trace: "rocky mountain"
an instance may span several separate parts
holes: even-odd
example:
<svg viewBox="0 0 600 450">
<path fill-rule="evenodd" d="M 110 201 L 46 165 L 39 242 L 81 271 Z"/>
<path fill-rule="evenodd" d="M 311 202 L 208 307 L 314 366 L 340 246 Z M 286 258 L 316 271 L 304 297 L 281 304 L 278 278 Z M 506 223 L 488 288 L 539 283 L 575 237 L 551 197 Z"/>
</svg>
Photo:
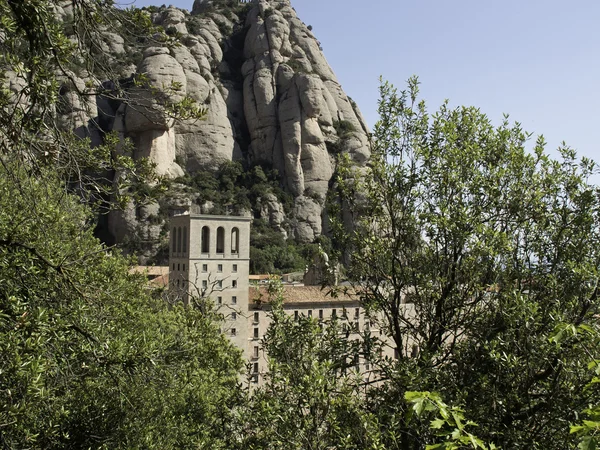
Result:
<svg viewBox="0 0 600 450">
<path fill-rule="evenodd" d="M 346 152 L 357 165 L 365 165 L 370 155 L 366 125 L 355 103 L 346 95 L 326 59 L 319 42 L 311 30 L 297 15 L 289 0 L 256 0 L 249 2 L 226 0 L 196 0 L 191 12 L 171 7 L 151 8 L 146 10 L 154 24 L 164 27 L 167 34 L 176 37 L 180 44 L 143 43 L 132 47 L 117 32 L 106 30 L 105 50 L 117 58 L 123 75 L 142 74 L 152 87 L 176 101 L 188 96 L 207 109 L 206 120 L 175 121 L 154 106 L 152 95 L 143 94 L 135 105 L 96 98 L 91 105 L 81 105 L 76 98 L 66 102 L 65 121 L 98 143 L 103 132 L 114 131 L 132 140 L 136 156 L 145 156 L 155 163 L 157 173 L 171 180 L 169 191 L 154 202 L 141 206 L 131 204 L 123 211 L 111 213 L 103 224 L 109 240 L 119 243 L 136 241 L 142 256 L 152 257 L 166 240 L 164 223 L 170 208 L 188 208 L 208 212 L 215 204 L 200 196 L 192 180 L 216 174 L 224 161 L 239 162 L 245 171 L 257 166 L 276 174 L 281 190 L 267 190 L 253 197 L 249 205 L 255 217 L 265 219 L 274 229 L 299 242 L 311 242 L 325 231 L 326 217 L 324 202 L 336 168 L 336 157 Z"/>
</svg>

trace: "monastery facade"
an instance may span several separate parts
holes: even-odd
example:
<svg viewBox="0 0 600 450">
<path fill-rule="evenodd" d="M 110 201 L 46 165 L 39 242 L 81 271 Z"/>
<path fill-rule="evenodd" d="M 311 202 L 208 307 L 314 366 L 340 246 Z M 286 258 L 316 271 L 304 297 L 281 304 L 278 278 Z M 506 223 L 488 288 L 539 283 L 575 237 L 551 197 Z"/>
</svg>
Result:
<svg viewBox="0 0 600 450">
<path fill-rule="evenodd" d="M 249 281 L 250 241 L 251 217 L 205 215 L 185 213 L 171 217 L 171 241 L 169 255 L 169 290 L 188 304 L 193 296 L 211 298 L 217 310 L 224 318 L 223 331 L 242 352 L 247 361 L 251 364 L 251 382 L 259 384 L 267 369 L 267 360 L 260 342 L 270 323 L 270 308 L 266 286 L 260 283 L 251 285 Z M 297 319 L 303 316 L 326 322 L 334 318 L 343 320 L 343 325 L 349 331 L 348 336 L 356 337 L 361 330 L 381 335 L 380 321 L 366 316 L 357 296 L 342 294 L 335 297 L 329 296 L 318 284 L 320 267 L 312 266 L 306 274 L 305 281 L 314 285 L 283 285 L 284 311 Z M 358 361 L 357 368 L 367 375 L 371 369 L 369 361 Z M 385 353 L 393 358 L 394 349 L 389 344 Z"/>
</svg>

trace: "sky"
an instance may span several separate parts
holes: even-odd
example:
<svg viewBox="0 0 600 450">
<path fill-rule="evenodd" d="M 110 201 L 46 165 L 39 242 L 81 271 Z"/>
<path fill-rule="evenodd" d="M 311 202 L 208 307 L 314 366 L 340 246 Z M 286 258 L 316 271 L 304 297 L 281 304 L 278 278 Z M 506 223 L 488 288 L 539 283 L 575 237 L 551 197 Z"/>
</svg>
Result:
<svg viewBox="0 0 600 450">
<path fill-rule="evenodd" d="M 600 162 L 600 0 L 387 0 L 291 0 L 300 19 L 311 26 L 345 92 L 356 101 L 370 127 L 376 122 L 379 79 L 380 75 L 402 90 L 410 76 L 417 75 L 421 83 L 421 94 L 431 112 L 447 98 L 452 106 L 466 105 L 478 107 L 498 125 L 504 113 L 510 114 L 510 120 L 520 122 L 525 130 L 546 138 L 550 152 L 564 141 L 583 155 Z M 172 0 L 173 5 L 190 10 L 194 0 Z M 150 0 L 136 0 L 135 6 L 163 3 Z"/>
</svg>

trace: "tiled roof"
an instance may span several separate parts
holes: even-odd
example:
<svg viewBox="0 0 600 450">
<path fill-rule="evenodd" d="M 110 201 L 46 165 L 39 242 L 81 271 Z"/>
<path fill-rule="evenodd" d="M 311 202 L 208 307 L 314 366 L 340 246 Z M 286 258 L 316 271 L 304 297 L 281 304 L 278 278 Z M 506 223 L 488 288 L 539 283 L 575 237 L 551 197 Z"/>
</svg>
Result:
<svg viewBox="0 0 600 450">
<path fill-rule="evenodd" d="M 131 273 L 139 273 L 143 274 L 147 272 L 147 277 L 157 277 L 167 275 L 169 274 L 169 266 L 143 266 L 134 266 L 128 271 Z"/>
<path fill-rule="evenodd" d="M 284 303 L 288 304 L 301 303 L 343 303 L 356 302 L 360 299 L 353 291 L 348 289 L 342 290 L 334 295 L 330 288 L 323 289 L 319 286 L 291 286 L 287 285 L 283 287 L 283 293 Z M 268 286 L 254 286 L 249 288 L 249 304 L 258 299 L 264 302 L 269 302 Z"/>
</svg>

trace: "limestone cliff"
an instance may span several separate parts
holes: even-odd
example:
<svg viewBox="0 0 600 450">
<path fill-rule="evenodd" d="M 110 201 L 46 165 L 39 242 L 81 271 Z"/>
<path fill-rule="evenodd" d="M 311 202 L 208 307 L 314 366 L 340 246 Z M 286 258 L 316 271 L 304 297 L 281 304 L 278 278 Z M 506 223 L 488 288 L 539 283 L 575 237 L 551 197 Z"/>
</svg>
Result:
<svg viewBox="0 0 600 450">
<path fill-rule="evenodd" d="M 117 34 L 107 32 L 107 48 L 110 52 L 136 56 L 121 68 L 125 77 L 130 72 L 143 74 L 152 86 L 176 99 L 187 95 L 208 109 L 206 120 L 175 122 L 153 107 L 153 97 L 142 94 L 136 105 L 97 101 L 98 118 L 87 116 L 81 105 L 71 105 L 65 116 L 93 138 L 99 134 L 91 124 L 102 123 L 105 131 L 113 130 L 132 140 L 138 156 L 146 156 L 155 162 L 158 174 L 173 179 L 203 171 L 216 169 L 222 161 L 240 161 L 247 167 L 258 164 L 277 169 L 283 189 L 293 197 L 293 205 L 286 218 L 281 204 L 275 195 L 265 195 L 253 212 L 301 242 L 310 242 L 323 232 L 325 198 L 335 171 L 337 153 L 347 153 L 359 165 L 365 165 L 370 155 L 365 123 L 354 103 L 343 91 L 312 32 L 298 17 L 288 0 L 256 0 L 251 2 L 195 0 L 192 13 L 172 7 L 149 10 L 153 22 L 179 38 L 181 45 L 162 45 L 154 43 L 138 49 L 127 48 Z M 158 242 L 163 223 L 159 211 L 173 206 L 188 207 L 197 201 L 192 191 L 176 189 L 157 203 L 110 214 L 107 227 L 116 242 L 137 238 L 149 242 Z M 177 90 L 169 91 L 166 86 L 177 86 Z M 152 254 L 153 243 L 145 252 Z"/>
</svg>

